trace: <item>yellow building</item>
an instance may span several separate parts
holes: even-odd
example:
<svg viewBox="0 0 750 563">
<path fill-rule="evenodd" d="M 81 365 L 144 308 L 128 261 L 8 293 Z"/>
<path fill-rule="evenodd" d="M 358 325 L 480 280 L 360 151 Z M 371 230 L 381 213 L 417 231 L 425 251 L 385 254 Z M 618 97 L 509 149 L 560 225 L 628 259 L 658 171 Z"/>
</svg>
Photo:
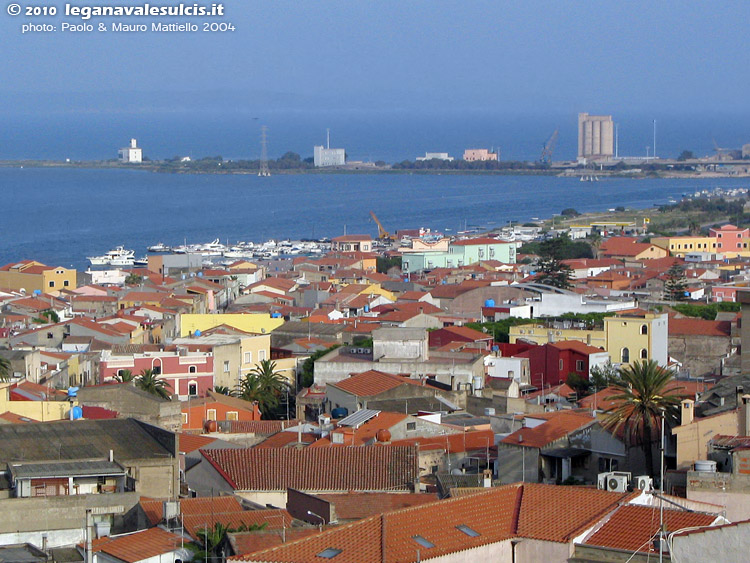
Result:
<svg viewBox="0 0 750 563">
<path fill-rule="evenodd" d="M 606 340 L 605 349 L 609 352 L 613 363 L 628 365 L 639 360 L 655 360 L 659 365 L 666 366 L 668 362 L 668 314 L 651 313 L 638 309 L 619 312 L 616 316 L 604 318 Z"/>
<path fill-rule="evenodd" d="M 602 348 L 610 354 L 613 364 L 629 365 L 638 360 L 654 360 L 664 367 L 668 362 L 667 346 L 668 336 L 668 318 L 666 314 L 651 313 L 638 309 L 627 311 L 622 311 L 611 317 L 604 317 L 604 328 L 589 329 L 559 328 L 541 323 L 518 325 L 510 328 L 509 339 L 512 344 L 520 340 L 535 342 L 540 345 L 567 340 L 579 341 L 591 346 Z"/>
<path fill-rule="evenodd" d="M 672 433 L 676 438 L 677 469 L 689 469 L 696 460 L 707 460 L 708 443 L 718 434 L 731 436 L 745 435 L 744 420 L 739 410 L 733 410 L 703 418 L 694 416 L 695 401 L 688 399 L 681 401 L 680 425 L 672 429 Z"/>
<path fill-rule="evenodd" d="M 274 318 L 265 312 L 255 314 L 184 314 L 179 316 L 179 335 L 183 337 L 194 334 L 196 330 L 205 331 L 223 324 L 248 333 L 259 334 L 266 334 L 284 324 L 284 318 Z"/>
<path fill-rule="evenodd" d="M 672 256 L 683 257 L 687 254 L 698 252 L 717 252 L 717 238 L 711 237 L 681 236 L 683 237 L 656 237 L 651 239 L 651 243 L 659 247 L 669 251 Z"/>
<path fill-rule="evenodd" d="M 0 267 L 0 288 L 18 291 L 23 289 L 28 293 L 38 290 L 44 293 L 56 293 L 65 288 L 72 289 L 76 288 L 77 278 L 77 270 L 47 266 L 39 262 L 29 260 L 25 260 L 17 263 L 13 263 Z"/>
</svg>

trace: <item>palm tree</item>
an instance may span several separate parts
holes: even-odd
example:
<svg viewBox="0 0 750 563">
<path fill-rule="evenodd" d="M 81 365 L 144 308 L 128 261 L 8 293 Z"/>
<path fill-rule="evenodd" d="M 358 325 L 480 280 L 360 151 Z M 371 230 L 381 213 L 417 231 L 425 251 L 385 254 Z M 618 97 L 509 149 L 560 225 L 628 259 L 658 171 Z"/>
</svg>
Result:
<svg viewBox="0 0 750 563">
<path fill-rule="evenodd" d="M 221 554 L 217 553 L 226 534 L 228 533 L 263 530 L 267 527 L 267 523 L 247 525 L 243 523 L 239 527 L 235 528 L 230 527 L 220 522 L 215 522 L 213 527 L 204 527 L 196 530 L 196 534 L 200 543 L 200 547 L 194 544 L 191 545 L 194 561 L 223 561 Z"/>
<path fill-rule="evenodd" d="M 165 381 L 161 379 L 159 379 L 152 369 L 145 369 L 135 378 L 136 386 L 145 391 L 156 396 L 169 400 L 171 400 L 171 394 Z"/>
<path fill-rule="evenodd" d="M 229 387 L 225 386 L 215 386 L 213 390 L 216 393 L 228 396 L 233 396 L 233 392 Z"/>
<path fill-rule="evenodd" d="M 288 393 L 289 388 L 288 384 L 279 371 L 276 371 L 276 363 L 270 360 L 261 360 L 259 364 L 240 381 L 240 388 L 239 397 L 244 400 L 249 401 L 257 401 L 260 411 L 267 414 L 280 404 L 281 397 L 284 393 Z"/>
<path fill-rule="evenodd" d="M 120 383 L 128 383 L 134 381 L 135 377 L 131 370 L 121 370 L 114 376 L 114 380 Z"/>
<path fill-rule="evenodd" d="M 10 362 L 9 360 L 1 356 L 0 357 L 0 381 L 6 381 L 10 379 L 12 374 Z"/>
<path fill-rule="evenodd" d="M 654 360 L 642 360 L 620 369 L 619 373 L 621 380 L 611 383 L 620 393 L 609 398 L 619 403 L 610 409 L 603 425 L 616 433 L 622 426 L 627 443 L 640 446 L 644 453 L 647 469 L 655 474 L 652 446 L 660 435 L 662 420 L 673 425 L 677 422 L 681 397 L 675 392 L 682 388 L 668 387 L 675 374 L 673 370 L 662 367 Z"/>
</svg>

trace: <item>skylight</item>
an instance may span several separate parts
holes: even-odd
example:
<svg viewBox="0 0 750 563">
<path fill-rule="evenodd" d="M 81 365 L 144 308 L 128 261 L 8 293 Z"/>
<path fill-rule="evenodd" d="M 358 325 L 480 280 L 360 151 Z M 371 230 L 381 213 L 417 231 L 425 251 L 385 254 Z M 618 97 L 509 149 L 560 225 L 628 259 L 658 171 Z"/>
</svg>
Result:
<svg viewBox="0 0 750 563">
<path fill-rule="evenodd" d="M 317 557 L 331 559 L 343 552 L 341 549 L 333 548 L 327 548 L 321 552 L 317 554 Z"/>
<path fill-rule="evenodd" d="M 456 528 L 468 536 L 473 537 L 477 537 L 481 535 L 480 533 L 465 525 L 457 525 Z"/>
<path fill-rule="evenodd" d="M 413 536 L 413 538 L 417 543 L 426 548 L 434 548 L 435 546 L 436 545 L 423 537 L 419 535 L 417 535 Z"/>
</svg>

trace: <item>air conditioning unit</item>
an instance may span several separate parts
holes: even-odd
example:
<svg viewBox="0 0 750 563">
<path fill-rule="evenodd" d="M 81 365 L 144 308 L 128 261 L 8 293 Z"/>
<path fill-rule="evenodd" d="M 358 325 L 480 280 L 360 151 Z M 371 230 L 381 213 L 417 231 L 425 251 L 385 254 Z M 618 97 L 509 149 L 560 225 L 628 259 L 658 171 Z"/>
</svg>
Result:
<svg viewBox="0 0 750 563">
<path fill-rule="evenodd" d="M 634 484 L 635 488 L 639 489 L 643 491 L 649 491 L 653 489 L 653 480 L 649 475 L 645 475 L 635 477 L 635 482 Z"/>
<path fill-rule="evenodd" d="M 606 490 L 612 492 L 619 492 L 623 493 L 627 491 L 629 480 L 628 475 L 624 474 L 617 474 L 613 473 L 607 478 L 606 485 Z"/>
</svg>

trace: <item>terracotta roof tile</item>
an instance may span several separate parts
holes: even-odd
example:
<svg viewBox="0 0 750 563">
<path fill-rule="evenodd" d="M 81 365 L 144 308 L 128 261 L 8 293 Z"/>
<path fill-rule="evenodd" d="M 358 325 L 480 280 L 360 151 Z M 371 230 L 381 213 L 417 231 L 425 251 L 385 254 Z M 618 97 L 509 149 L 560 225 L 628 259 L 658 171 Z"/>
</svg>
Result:
<svg viewBox="0 0 750 563">
<path fill-rule="evenodd" d="M 631 552 L 654 552 L 653 542 L 649 540 L 659 532 L 659 511 L 653 507 L 633 505 L 626 505 L 618 508 L 612 516 L 592 535 L 581 543 L 624 550 Z M 672 531 L 690 527 L 709 526 L 716 520 L 716 516 L 697 512 L 689 512 L 678 510 L 664 509 L 664 517 L 665 529 Z"/>
<path fill-rule="evenodd" d="M 285 509 L 269 509 L 267 510 L 253 510 L 233 511 L 222 513 L 213 513 L 209 512 L 200 514 L 183 515 L 182 520 L 185 531 L 192 537 L 197 539 L 199 531 L 206 528 L 211 529 L 219 522 L 231 529 L 239 529 L 244 526 L 248 528 L 254 525 L 261 526 L 265 524 L 265 529 L 278 529 L 291 526 L 292 517 Z"/>
<path fill-rule="evenodd" d="M 369 370 L 364 372 L 353 375 L 346 379 L 330 384 L 332 386 L 357 396 L 371 396 L 379 394 L 395 388 L 403 384 L 408 384 L 421 385 L 418 381 L 397 375 L 373 370 Z"/>
<path fill-rule="evenodd" d="M 178 433 L 179 439 L 179 451 L 185 453 L 190 453 L 203 447 L 215 441 L 217 438 L 185 433 Z"/>
<path fill-rule="evenodd" d="M 557 413 L 545 422 L 532 428 L 527 427 L 519 429 L 501 440 L 502 443 L 507 444 L 535 448 L 541 448 L 552 442 L 564 437 L 571 432 L 595 421 L 590 415 L 562 411 Z"/>
<path fill-rule="evenodd" d="M 118 537 L 107 537 L 93 540 L 93 548 L 95 552 L 102 552 L 127 563 L 133 563 L 178 550 L 182 544 L 182 537 L 159 528 L 151 528 L 146 530 Z"/>
<path fill-rule="evenodd" d="M 349 492 L 347 493 L 327 493 L 315 495 L 319 498 L 334 504 L 336 514 L 339 520 L 347 520 L 360 519 L 390 511 L 437 501 L 438 497 L 434 494 L 420 493 L 365 493 Z"/>
<path fill-rule="evenodd" d="M 343 491 L 408 490 L 416 478 L 418 470 L 416 448 L 410 447 L 359 447 L 287 449 L 269 448 L 200 450 L 202 454 L 236 490 L 285 490 L 290 487 L 302 490 L 333 491 Z"/>
<path fill-rule="evenodd" d="M 224 514 L 232 512 L 240 512 L 244 511 L 239 499 L 233 496 L 221 496 L 219 497 L 208 497 L 186 498 L 180 500 L 180 513 L 186 515 L 197 515 L 215 513 L 219 513 Z M 163 502 L 169 499 L 157 499 L 141 497 L 140 501 L 140 505 L 146 516 L 151 526 L 157 525 L 163 518 Z"/>
</svg>

